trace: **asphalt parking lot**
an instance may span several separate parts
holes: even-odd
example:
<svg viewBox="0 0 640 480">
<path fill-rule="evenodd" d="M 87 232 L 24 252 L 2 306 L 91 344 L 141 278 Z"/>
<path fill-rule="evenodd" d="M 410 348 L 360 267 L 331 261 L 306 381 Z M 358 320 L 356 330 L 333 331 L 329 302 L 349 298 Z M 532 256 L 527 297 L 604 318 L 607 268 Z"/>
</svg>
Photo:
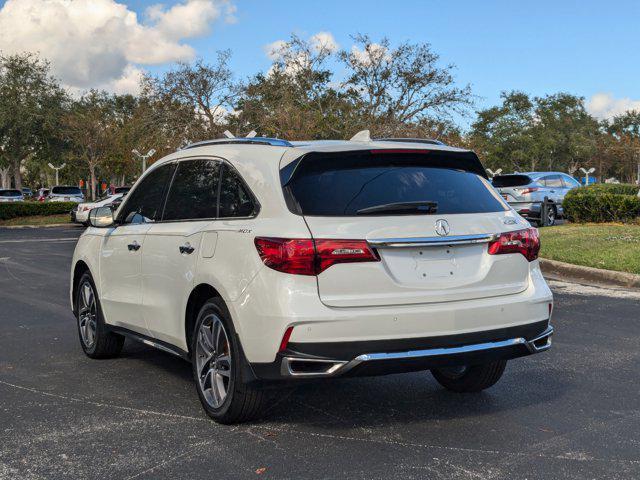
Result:
<svg viewBox="0 0 640 480">
<path fill-rule="evenodd" d="M 215 424 L 202 413 L 187 363 L 165 353 L 128 341 L 120 359 L 98 361 L 85 358 L 78 344 L 75 322 L 68 304 L 68 280 L 71 255 L 81 228 L 0 229 L 0 479 L 74 478 L 144 479 L 321 478 L 539 479 L 640 478 L 640 294 L 552 282 L 556 297 L 554 346 L 549 352 L 511 362 L 502 381 L 482 394 L 458 395 L 441 389 L 427 372 L 371 378 L 344 379 L 300 386 L 278 403 L 269 417 L 257 423 L 228 427 Z"/>
</svg>

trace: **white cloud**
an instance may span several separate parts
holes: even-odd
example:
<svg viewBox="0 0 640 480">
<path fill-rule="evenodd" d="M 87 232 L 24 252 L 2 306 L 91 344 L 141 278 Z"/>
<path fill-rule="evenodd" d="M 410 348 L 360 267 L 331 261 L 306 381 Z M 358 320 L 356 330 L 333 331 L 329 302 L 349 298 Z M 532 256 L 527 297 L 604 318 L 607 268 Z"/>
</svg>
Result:
<svg viewBox="0 0 640 480">
<path fill-rule="evenodd" d="M 264 46 L 263 49 L 266 55 L 270 60 L 275 61 L 281 58 L 286 51 L 287 43 L 285 40 L 277 40 Z"/>
<path fill-rule="evenodd" d="M 310 40 L 312 47 L 318 51 L 324 49 L 329 52 L 334 52 L 338 50 L 339 46 L 333 35 L 330 32 L 322 31 L 312 36 Z"/>
<path fill-rule="evenodd" d="M 146 12 L 147 22 L 141 22 L 136 14 L 125 5 L 114 0 L 8 0 L 0 9 L 0 50 L 6 54 L 28 51 L 37 52 L 51 62 L 53 72 L 67 87 L 76 92 L 97 87 L 119 92 L 137 92 L 137 82 L 142 72 L 141 66 L 191 60 L 195 54 L 194 49 L 182 40 L 208 34 L 213 23 L 222 17 L 231 19 L 236 8 L 226 0 L 185 0 L 167 9 L 160 5 L 149 7 Z"/>
<path fill-rule="evenodd" d="M 611 93 L 600 92 L 593 95 L 588 101 L 586 107 L 589 113 L 599 119 L 607 119 L 624 113 L 627 111 L 633 110 L 640 111 L 640 100 L 634 100 L 628 97 L 616 99 Z"/>
<path fill-rule="evenodd" d="M 277 40 L 264 46 L 263 49 L 266 55 L 274 63 L 267 72 L 268 76 L 277 68 L 275 62 L 282 61 L 284 64 L 284 73 L 290 75 L 294 75 L 302 69 L 308 67 L 311 61 L 308 52 L 301 51 L 295 52 L 288 51 L 289 43 L 284 40 Z M 331 32 L 321 31 L 310 37 L 309 42 L 310 47 L 317 52 L 332 53 L 338 50 L 339 46 Z"/>
<path fill-rule="evenodd" d="M 364 50 L 355 45 L 351 49 L 351 58 L 354 63 L 358 63 L 365 66 L 372 64 L 377 64 L 383 60 L 389 60 L 390 56 L 386 47 L 377 43 L 370 43 Z"/>
</svg>

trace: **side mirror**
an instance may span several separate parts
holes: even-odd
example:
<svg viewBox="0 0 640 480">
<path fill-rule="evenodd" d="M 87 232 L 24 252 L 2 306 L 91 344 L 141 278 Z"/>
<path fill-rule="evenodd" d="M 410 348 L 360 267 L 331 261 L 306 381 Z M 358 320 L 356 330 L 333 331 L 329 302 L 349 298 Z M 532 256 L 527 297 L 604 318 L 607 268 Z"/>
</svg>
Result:
<svg viewBox="0 0 640 480">
<path fill-rule="evenodd" d="M 89 222 L 91 226 L 99 228 L 105 228 L 113 226 L 114 224 L 113 212 L 110 207 L 106 206 L 107 207 L 100 207 L 92 209 L 89 214 Z"/>
</svg>

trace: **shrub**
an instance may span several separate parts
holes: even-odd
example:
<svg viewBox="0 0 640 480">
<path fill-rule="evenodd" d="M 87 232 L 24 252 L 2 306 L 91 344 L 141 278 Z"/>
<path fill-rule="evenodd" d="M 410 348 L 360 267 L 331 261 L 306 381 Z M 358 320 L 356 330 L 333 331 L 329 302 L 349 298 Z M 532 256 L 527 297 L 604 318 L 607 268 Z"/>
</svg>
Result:
<svg viewBox="0 0 640 480">
<path fill-rule="evenodd" d="M 19 217 L 32 216 L 42 216 L 69 213 L 76 203 L 72 202 L 16 202 L 12 203 L 0 203 L 0 220 L 6 220 Z"/>
<path fill-rule="evenodd" d="M 598 223 L 607 222 L 627 222 L 636 221 L 640 216 L 640 199 L 637 195 L 639 187 L 634 185 L 614 184 L 602 184 L 578 188 L 568 192 L 563 201 L 564 216 L 570 221 L 579 223 L 592 222 Z"/>
<path fill-rule="evenodd" d="M 631 184 L 594 184 L 589 186 L 580 188 L 576 191 L 587 193 L 606 193 L 628 195 L 637 195 L 640 188 L 639 186 Z"/>
</svg>

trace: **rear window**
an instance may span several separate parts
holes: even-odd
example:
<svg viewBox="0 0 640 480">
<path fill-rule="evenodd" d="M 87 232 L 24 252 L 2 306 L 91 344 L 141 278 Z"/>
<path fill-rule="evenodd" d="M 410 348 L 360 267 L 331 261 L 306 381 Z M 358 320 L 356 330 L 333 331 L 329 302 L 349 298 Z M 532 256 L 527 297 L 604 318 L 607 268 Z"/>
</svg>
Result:
<svg viewBox="0 0 640 480">
<path fill-rule="evenodd" d="M 289 180 L 283 178 L 285 194 L 289 207 L 295 213 L 312 216 L 398 215 L 403 214 L 454 214 L 495 212 L 508 210 L 505 205 L 486 180 L 480 176 L 482 167 L 475 154 L 428 151 L 424 153 L 395 153 L 391 151 L 367 152 L 307 155 L 299 162 Z"/>
<path fill-rule="evenodd" d="M 493 177 L 492 182 L 493 186 L 497 188 L 514 187 L 527 185 L 533 182 L 530 176 L 524 175 L 500 175 Z"/>
<path fill-rule="evenodd" d="M 9 197 L 22 196 L 22 192 L 18 190 L 0 190 L 0 197 Z"/>
<path fill-rule="evenodd" d="M 81 195 L 81 190 L 79 187 L 67 186 L 57 186 L 52 188 L 51 192 L 52 194 L 65 195 Z"/>
</svg>

